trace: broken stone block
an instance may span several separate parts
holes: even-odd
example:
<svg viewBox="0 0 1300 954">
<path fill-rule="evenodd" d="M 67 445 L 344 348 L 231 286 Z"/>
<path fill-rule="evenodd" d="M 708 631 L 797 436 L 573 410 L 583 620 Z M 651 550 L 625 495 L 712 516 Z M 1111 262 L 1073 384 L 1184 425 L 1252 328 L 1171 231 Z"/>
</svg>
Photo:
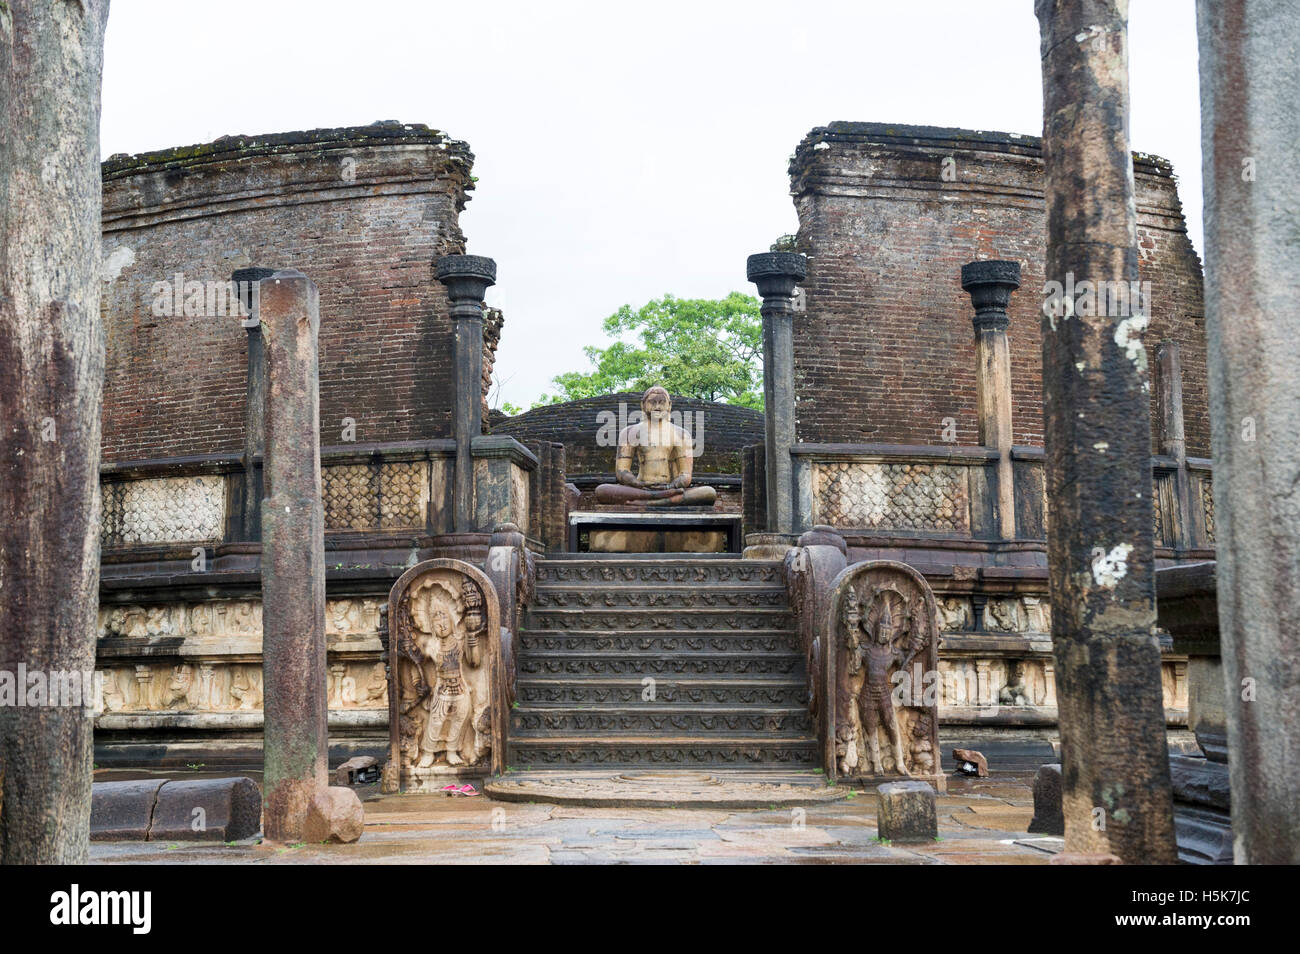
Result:
<svg viewBox="0 0 1300 954">
<path fill-rule="evenodd" d="M 1060 762 L 1041 765 L 1036 775 L 1033 786 L 1034 814 L 1027 830 L 1031 833 L 1063 835 L 1065 830 L 1063 812 L 1062 789 L 1062 770 Z"/>
<path fill-rule="evenodd" d="M 371 756 L 356 756 L 346 761 L 335 769 L 335 785 L 341 787 L 348 787 L 353 785 L 368 784 L 379 780 L 381 774 L 377 759 Z"/>
<path fill-rule="evenodd" d="M 957 774 L 985 778 L 989 777 L 986 758 L 979 752 L 974 750 L 955 748 L 952 752 L 952 757 L 957 764 Z"/>
<path fill-rule="evenodd" d="M 303 841 L 307 843 L 349 843 L 357 841 L 361 837 L 364 827 L 364 810 L 360 799 L 351 788 L 332 786 L 316 792 L 309 804 L 303 830 Z"/>
<path fill-rule="evenodd" d="M 255 781 L 247 777 L 231 777 L 168 782 L 159 790 L 149 840 L 175 840 L 228 842 L 255 836 L 261 827 L 261 792 Z"/>
<path fill-rule="evenodd" d="M 934 788 L 926 782 L 914 781 L 884 783 L 877 787 L 877 820 L 879 838 L 893 842 L 916 842 L 933 841 L 937 836 L 937 820 Z"/>
<path fill-rule="evenodd" d="M 95 783 L 92 792 L 91 839 L 99 841 L 234 841 L 254 836 L 261 826 L 261 792 L 255 781 L 245 776 L 174 781 L 166 779 Z"/>
<path fill-rule="evenodd" d="M 148 837 L 159 789 L 168 782 L 166 778 L 136 781 L 95 782 L 92 789 L 90 841 L 145 841 Z"/>
</svg>

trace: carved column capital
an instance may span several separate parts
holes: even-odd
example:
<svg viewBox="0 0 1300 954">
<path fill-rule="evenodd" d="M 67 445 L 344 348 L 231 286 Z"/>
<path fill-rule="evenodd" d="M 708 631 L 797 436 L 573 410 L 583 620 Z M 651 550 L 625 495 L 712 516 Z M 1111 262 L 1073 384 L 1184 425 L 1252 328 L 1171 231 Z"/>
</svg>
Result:
<svg viewBox="0 0 1300 954">
<path fill-rule="evenodd" d="M 451 305 L 451 315 L 453 319 L 482 318 L 483 301 L 487 288 L 496 283 L 496 262 L 489 257 L 469 255 L 451 255 L 438 258 L 435 263 L 435 276 L 447 289 Z"/>
<path fill-rule="evenodd" d="M 806 258 L 803 254 L 790 252 L 768 252 L 750 255 L 747 260 L 747 279 L 755 284 L 762 299 L 765 317 L 769 306 L 779 308 L 781 312 L 789 312 L 791 305 L 790 300 L 796 285 L 806 277 Z"/>
<path fill-rule="evenodd" d="M 988 328 L 1004 330 L 1010 325 L 1007 311 L 1012 293 L 1021 286 L 1019 262 L 999 260 L 986 260 L 973 262 L 963 265 L 961 271 L 961 285 L 969 294 L 976 312 L 973 321 L 976 332 Z"/>
</svg>

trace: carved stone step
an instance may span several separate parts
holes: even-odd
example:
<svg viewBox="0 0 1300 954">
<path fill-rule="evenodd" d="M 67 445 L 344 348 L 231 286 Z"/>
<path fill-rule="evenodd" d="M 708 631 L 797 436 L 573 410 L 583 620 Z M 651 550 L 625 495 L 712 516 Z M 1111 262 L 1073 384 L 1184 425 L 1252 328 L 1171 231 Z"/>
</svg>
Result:
<svg viewBox="0 0 1300 954">
<path fill-rule="evenodd" d="M 544 630 L 556 631 L 606 630 L 624 632 L 650 630 L 741 631 L 759 629 L 793 629 L 793 619 L 787 608 L 746 610 L 705 608 L 666 610 L 657 608 L 637 609 L 537 609 L 529 607 L 523 628 L 534 631 Z"/>
<path fill-rule="evenodd" d="M 666 656 L 655 653 L 577 652 L 557 652 L 542 656 L 522 653 L 517 662 L 518 675 L 615 675 L 670 676 L 691 675 L 716 677 L 762 675 L 803 675 L 803 659 L 795 653 L 757 653 L 745 652 Z"/>
<path fill-rule="evenodd" d="M 699 631 L 695 632 L 664 631 L 660 632 L 617 632 L 601 631 L 579 632 L 536 632 L 525 630 L 518 635 L 519 653 L 528 655 L 580 651 L 607 651 L 620 653 L 643 652 L 662 654 L 734 652 L 797 653 L 795 633 L 786 631 L 756 630 L 732 632 Z"/>
<path fill-rule="evenodd" d="M 720 583 L 736 584 L 755 583 L 782 584 L 781 566 L 778 562 L 725 559 L 681 559 L 675 558 L 660 560 L 549 559 L 538 561 L 537 580 L 539 585 L 555 582 L 582 584 L 619 583 L 633 585 L 659 586 L 677 584 Z"/>
<path fill-rule="evenodd" d="M 773 608 L 784 609 L 788 608 L 786 590 L 769 584 L 737 585 L 707 584 L 655 587 L 634 586 L 617 584 L 581 585 L 553 583 L 537 586 L 531 606 L 538 609 L 641 609 L 664 610 L 701 609 L 730 609 L 739 610 Z"/>
<path fill-rule="evenodd" d="M 607 735 L 575 735 L 540 739 L 512 739 L 508 761 L 510 768 L 523 769 L 538 766 L 610 765 L 636 767 L 659 766 L 716 766 L 779 765 L 815 767 L 820 763 L 816 739 L 794 740 L 765 738 L 760 736 L 742 737 L 726 737 Z"/>
<path fill-rule="evenodd" d="M 516 697 L 520 706 L 542 707 L 548 705 L 567 706 L 608 704 L 631 708 L 646 706 L 650 707 L 677 704 L 695 706 L 750 706 L 807 707 L 809 695 L 806 680 L 800 675 L 795 677 L 784 676 L 706 680 L 656 678 L 653 685 L 653 698 L 642 678 L 551 677 L 521 676 L 516 687 Z"/>
<path fill-rule="evenodd" d="M 613 705 L 578 707 L 518 707 L 511 712 L 512 738 L 543 737 L 556 734 L 617 733 L 642 733 L 650 735 L 669 735 L 756 734 L 768 739 L 783 737 L 807 739 L 815 729 L 805 708 L 777 708 L 764 706 L 695 708 L 660 704 L 632 707 Z"/>
</svg>

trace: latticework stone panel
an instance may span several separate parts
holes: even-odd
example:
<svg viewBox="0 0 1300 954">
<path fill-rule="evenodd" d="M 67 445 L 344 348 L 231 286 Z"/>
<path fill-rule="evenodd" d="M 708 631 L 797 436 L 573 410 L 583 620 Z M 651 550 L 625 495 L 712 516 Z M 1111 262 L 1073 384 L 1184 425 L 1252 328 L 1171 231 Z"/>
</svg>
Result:
<svg viewBox="0 0 1300 954">
<path fill-rule="evenodd" d="M 819 463 L 814 470 L 813 521 L 840 527 L 906 530 L 970 532 L 968 468 L 947 465 L 912 463 L 868 463 L 845 461 Z"/>
<path fill-rule="evenodd" d="M 380 528 L 396 528 L 422 527 L 425 523 L 429 494 L 429 476 L 427 464 L 423 462 L 395 462 L 383 464 L 380 470 Z"/>
<path fill-rule="evenodd" d="M 341 464 L 322 468 L 322 485 L 326 528 L 330 530 L 360 530 L 420 527 L 424 525 L 428 501 L 428 469 L 426 463 L 418 461 L 375 464 Z"/>
<path fill-rule="evenodd" d="M 222 539 L 225 514 L 225 484 L 222 475 L 198 475 L 194 476 L 106 482 L 102 486 L 101 544 L 107 546 L 177 543 L 203 543 Z"/>
</svg>

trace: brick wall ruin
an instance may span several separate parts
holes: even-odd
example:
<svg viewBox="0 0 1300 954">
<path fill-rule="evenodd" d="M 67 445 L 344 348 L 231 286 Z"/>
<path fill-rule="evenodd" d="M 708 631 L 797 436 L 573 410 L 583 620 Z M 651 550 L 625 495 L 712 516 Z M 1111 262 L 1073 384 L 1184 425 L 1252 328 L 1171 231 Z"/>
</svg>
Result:
<svg viewBox="0 0 1300 954">
<path fill-rule="evenodd" d="M 237 315 L 155 315 L 160 290 L 182 282 L 220 283 L 244 266 L 295 267 L 310 276 L 320 289 L 321 444 L 339 444 L 344 417 L 356 421 L 355 441 L 374 442 L 451 437 L 451 331 L 444 288 L 432 275 L 435 258 L 465 251 L 458 218 L 473 187 L 469 146 L 423 125 L 382 124 L 262 136 L 227 137 L 208 144 L 112 158 L 103 164 L 104 317 L 108 340 L 103 425 L 104 460 L 111 462 L 238 451 L 242 448 L 247 336 Z"/>
<path fill-rule="evenodd" d="M 808 255 L 806 311 L 796 315 L 794 333 L 798 439 L 805 442 L 943 444 L 946 418 L 955 420 L 957 445 L 977 445 L 975 362 L 970 300 L 960 287 L 960 266 L 978 259 L 1007 259 L 1021 263 L 1022 288 L 1012 297 L 1010 330 L 1015 444 L 1043 446 L 1040 325 L 1045 247 L 1042 161 L 1037 137 L 913 126 L 839 122 L 811 131 L 800 144 L 789 168 L 799 223 L 797 249 Z M 1134 155 L 1141 279 L 1151 283 L 1152 315 L 1145 342 L 1154 367 L 1155 344 L 1167 338 L 1181 343 L 1188 455 L 1209 458 L 1210 447 L 1201 267 L 1188 238 L 1171 165 L 1158 157 Z"/>
</svg>

